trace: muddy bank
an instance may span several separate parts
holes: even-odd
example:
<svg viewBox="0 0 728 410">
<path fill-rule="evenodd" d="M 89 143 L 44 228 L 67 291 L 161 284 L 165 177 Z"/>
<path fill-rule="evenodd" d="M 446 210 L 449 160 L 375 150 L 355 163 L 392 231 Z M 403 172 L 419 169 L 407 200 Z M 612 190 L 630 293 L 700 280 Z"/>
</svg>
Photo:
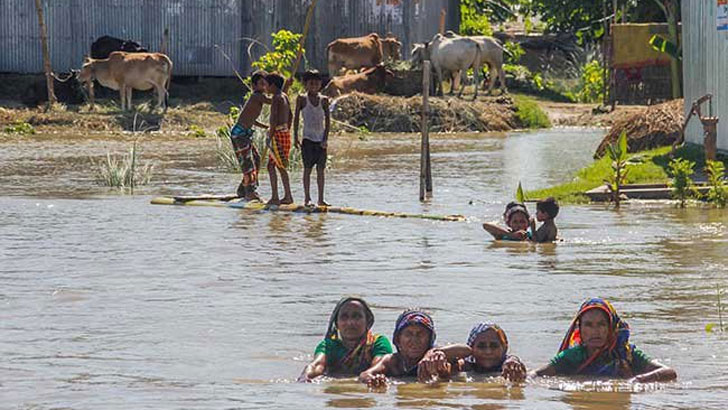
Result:
<svg viewBox="0 0 728 410">
<path fill-rule="evenodd" d="M 332 115 L 335 120 L 347 123 L 357 128 L 362 127 L 375 132 L 420 132 L 421 126 L 422 96 L 414 96 L 409 98 L 352 93 L 341 97 L 335 101 Z M 516 108 L 512 99 L 507 96 L 488 97 L 474 101 L 452 97 L 435 97 L 430 99 L 430 132 L 505 131 L 522 127 L 516 116 Z"/>
<path fill-rule="evenodd" d="M 683 98 L 652 106 L 644 107 L 633 113 L 620 116 L 616 121 L 595 152 L 594 157 L 599 158 L 605 154 L 607 145 L 616 142 L 622 132 L 626 132 L 628 139 L 628 152 L 635 152 L 647 150 L 658 147 L 671 145 L 679 138 L 681 126 L 684 119 L 683 107 L 684 103 Z"/>
</svg>

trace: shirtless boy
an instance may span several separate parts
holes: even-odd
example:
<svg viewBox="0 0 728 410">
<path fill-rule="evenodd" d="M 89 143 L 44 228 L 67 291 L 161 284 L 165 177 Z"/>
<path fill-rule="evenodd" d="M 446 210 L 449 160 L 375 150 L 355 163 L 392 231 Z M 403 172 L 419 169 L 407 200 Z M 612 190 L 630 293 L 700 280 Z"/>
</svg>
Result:
<svg viewBox="0 0 728 410">
<path fill-rule="evenodd" d="M 293 203 L 289 178 L 287 171 L 292 140 L 290 132 L 292 117 L 289 100 L 287 96 L 282 90 L 285 80 L 280 74 L 272 73 L 265 77 L 268 92 L 273 95 L 271 102 L 270 123 L 267 142 L 270 154 L 267 167 L 270 179 L 272 195 L 267 205 L 289 204 Z M 284 187 L 284 197 L 279 200 L 278 191 L 278 185 L 276 169 L 279 173 Z"/>
<path fill-rule="evenodd" d="M 237 189 L 237 197 L 243 197 L 247 200 L 260 200 L 256 190 L 258 183 L 258 172 L 260 165 L 260 156 L 252 140 L 254 134 L 253 125 L 268 129 L 268 126 L 256 120 L 262 111 L 263 104 L 270 104 L 271 100 L 264 95 L 267 85 L 265 78 L 267 73 L 263 71 L 255 71 L 251 77 L 251 81 L 253 92 L 246 102 L 230 134 L 233 148 L 243 174 L 243 178 Z"/>
</svg>

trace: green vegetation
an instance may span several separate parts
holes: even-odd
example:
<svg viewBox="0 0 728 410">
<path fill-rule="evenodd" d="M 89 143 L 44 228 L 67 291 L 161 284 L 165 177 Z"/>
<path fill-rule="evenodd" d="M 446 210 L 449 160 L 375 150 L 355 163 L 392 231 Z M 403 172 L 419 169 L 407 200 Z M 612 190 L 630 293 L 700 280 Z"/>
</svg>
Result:
<svg viewBox="0 0 728 410">
<path fill-rule="evenodd" d="M 16 121 L 4 127 L 3 132 L 9 134 L 17 134 L 24 135 L 35 134 L 35 130 L 32 125 L 26 122 L 22 121 Z"/>
<path fill-rule="evenodd" d="M 136 140 L 132 145 L 128 154 L 119 157 L 113 156 L 107 152 L 106 159 L 98 162 L 96 172 L 97 179 L 101 184 L 112 187 L 125 188 L 129 188 L 132 195 L 134 192 L 134 187 L 140 185 L 144 185 L 150 182 L 153 173 L 154 165 L 150 163 L 141 164 L 138 158 L 137 144 Z"/>
<path fill-rule="evenodd" d="M 188 131 L 191 136 L 198 138 L 203 138 L 207 137 L 207 135 L 204 129 L 195 124 L 193 124 L 188 127 Z"/>
<path fill-rule="evenodd" d="M 603 101 L 604 95 L 604 68 L 598 60 L 592 60 L 583 67 L 580 79 L 579 90 L 576 95 L 576 99 L 580 102 L 589 103 L 595 103 Z"/>
<path fill-rule="evenodd" d="M 516 116 L 521 126 L 525 128 L 547 128 L 551 127 L 551 123 L 547 115 L 540 107 L 536 101 L 532 98 L 521 95 L 513 95 L 514 105 L 516 109 Z"/>
<path fill-rule="evenodd" d="M 506 41 L 503 45 L 505 57 L 504 62 L 507 64 L 517 64 L 525 53 L 525 51 L 521 45 L 517 43 L 510 41 Z"/>
<path fill-rule="evenodd" d="M 611 162 L 612 172 L 605 180 L 609 189 L 612 194 L 612 199 L 618 209 L 621 201 L 620 191 L 621 187 L 626 183 L 628 175 L 628 158 L 627 137 L 626 132 L 623 131 L 617 141 L 607 146 L 607 155 Z"/>
<path fill-rule="evenodd" d="M 531 199 L 544 198 L 551 196 L 564 203 L 586 203 L 590 201 L 583 193 L 604 184 L 604 180 L 608 179 L 613 174 L 612 161 L 609 157 L 605 156 L 586 167 L 578 171 L 574 179 L 570 182 L 546 189 L 530 191 L 525 194 Z M 630 166 L 630 171 L 625 180 L 626 184 L 639 183 L 665 183 L 668 179 L 666 168 L 671 147 L 662 147 L 652 150 L 636 153 L 628 159 Z M 678 156 L 685 151 L 683 147 L 677 151 Z"/>
<path fill-rule="evenodd" d="M 707 201 L 714 204 L 720 208 L 724 208 L 728 203 L 728 185 L 726 185 L 725 168 L 724 162 L 716 161 L 708 161 L 705 169 L 708 179 L 709 190 L 706 196 Z"/>
<path fill-rule="evenodd" d="M 687 200 L 692 197 L 697 197 L 698 193 L 691 178 L 694 172 L 695 163 L 685 159 L 677 158 L 669 162 L 669 172 L 672 178 L 670 185 L 672 188 L 672 193 L 674 198 L 680 201 L 680 207 L 684 207 Z"/>
<path fill-rule="evenodd" d="M 252 63 L 252 67 L 270 72 L 277 72 L 286 77 L 290 77 L 292 66 L 296 58 L 299 42 L 302 34 L 296 33 L 283 29 L 271 34 L 274 50 L 268 52 L 262 56 L 256 61 Z M 305 48 L 303 52 L 305 56 Z"/>
<path fill-rule="evenodd" d="M 487 14 L 483 13 L 486 1 L 478 0 L 460 0 L 460 24 L 459 31 L 461 35 L 492 35 L 493 31 Z"/>
<path fill-rule="evenodd" d="M 724 332 L 725 330 L 722 318 L 722 312 L 724 309 L 721 299 L 721 294 L 725 291 L 718 286 L 720 285 L 716 285 L 717 297 L 717 311 L 719 322 L 717 323 L 708 323 L 705 328 L 706 332 L 710 333 L 716 331 Z"/>
</svg>

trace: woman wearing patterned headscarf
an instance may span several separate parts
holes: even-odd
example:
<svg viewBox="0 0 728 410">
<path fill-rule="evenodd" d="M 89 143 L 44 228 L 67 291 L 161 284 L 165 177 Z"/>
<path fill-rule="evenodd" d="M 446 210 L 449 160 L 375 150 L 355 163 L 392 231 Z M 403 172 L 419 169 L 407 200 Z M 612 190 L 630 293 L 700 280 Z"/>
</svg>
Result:
<svg viewBox="0 0 728 410">
<path fill-rule="evenodd" d="M 355 297 L 345 297 L 338 302 L 330 317 L 328 327 L 324 338 L 315 349 L 314 360 L 304 369 L 298 381 L 310 381 L 314 378 L 323 374 L 334 374 L 359 376 L 360 373 L 382 360 L 385 355 L 392 353 L 392 347 L 386 336 L 372 333 L 371 328 L 374 322 L 374 316 L 368 305 L 363 299 Z"/>
<path fill-rule="evenodd" d="M 412 309 L 403 312 L 396 321 L 393 337 L 393 341 L 397 349 L 396 353 L 388 355 L 381 361 L 361 374 L 360 380 L 365 383 L 376 386 L 386 383 L 386 377 L 409 376 L 416 376 L 423 381 L 430 376 L 429 372 L 425 373 L 419 365 L 428 353 L 432 351 L 436 338 L 434 322 L 428 314 L 420 310 Z M 443 361 L 436 361 L 435 366 L 439 364 L 443 366 L 441 370 L 449 376 L 450 365 Z"/>
<path fill-rule="evenodd" d="M 627 323 L 621 319 L 614 308 L 606 299 L 592 298 L 584 302 L 572 322 L 562 342 L 558 353 L 549 364 L 536 371 L 535 375 L 584 375 L 617 378 L 628 378 L 636 382 L 666 381 L 675 379 L 677 376 L 674 370 L 650 358 L 634 345 L 629 343 L 630 329 Z"/>
</svg>

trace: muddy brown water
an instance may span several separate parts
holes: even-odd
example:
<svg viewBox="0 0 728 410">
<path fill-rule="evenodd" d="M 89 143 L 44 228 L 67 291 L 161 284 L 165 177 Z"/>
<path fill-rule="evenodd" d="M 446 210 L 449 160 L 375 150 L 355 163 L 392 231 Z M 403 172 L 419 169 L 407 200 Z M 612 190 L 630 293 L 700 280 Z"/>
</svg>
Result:
<svg viewBox="0 0 728 410">
<path fill-rule="evenodd" d="M 254 213 L 231 209 L 155 206 L 148 204 L 154 194 L 229 193 L 239 177 L 217 171 L 212 141 L 151 135 L 142 144 L 142 158 L 157 161 L 156 180 L 130 197 L 95 185 L 88 158 L 128 149 L 130 139 L 23 137 L 0 140 L 0 393 L 3 408 L 156 408 L 312 408 L 335 407 L 627 409 L 632 408 L 725 408 L 728 386 L 728 340 L 724 334 L 707 334 L 704 325 L 717 321 L 716 286 L 727 287 L 728 211 L 678 208 L 662 203 L 630 203 L 617 212 L 602 206 L 564 206 L 557 220 L 564 242 L 548 245 L 492 242 L 478 225 L 484 219 L 497 221 L 520 179 L 527 190 L 567 180 L 573 171 L 587 164 L 604 131 L 584 129 L 560 129 L 522 133 L 433 136 L 434 199 L 423 205 L 418 200 L 418 141 L 411 135 L 372 135 L 364 141 L 344 136 L 334 143 L 334 164 L 329 173 L 328 199 L 335 204 L 395 211 L 465 214 L 470 220 L 458 223 L 342 215 Z M 351 380 L 329 380 L 313 384 L 293 383 L 324 332 L 330 309 L 343 294 L 361 294 L 372 304 L 377 319 L 373 330 L 390 336 L 396 316 L 406 307 L 421 306 L 433 313 L 440 343 L 464 342 L 472 324 L 485 320 L 497 321 L 507 332 L 514 352 L 532 369 L 552 358 L 574 312 L 586 296 L 608 297 L 632 327 L 632 341 L 652 356 L 676 368 L 680 379 L 674 383 L 632 386 L 624 382 L 537 378 L 521 386 L 508 386 L 498 379 L 459 380 L 431 387 L 406 381 L 392 385 L 387 392 L 371 392 Z M 301 200 L 300 172 L 294 172 L 294 195 Z M 268 195 L 265 179 L 260 192 Z"/>
</svg>

